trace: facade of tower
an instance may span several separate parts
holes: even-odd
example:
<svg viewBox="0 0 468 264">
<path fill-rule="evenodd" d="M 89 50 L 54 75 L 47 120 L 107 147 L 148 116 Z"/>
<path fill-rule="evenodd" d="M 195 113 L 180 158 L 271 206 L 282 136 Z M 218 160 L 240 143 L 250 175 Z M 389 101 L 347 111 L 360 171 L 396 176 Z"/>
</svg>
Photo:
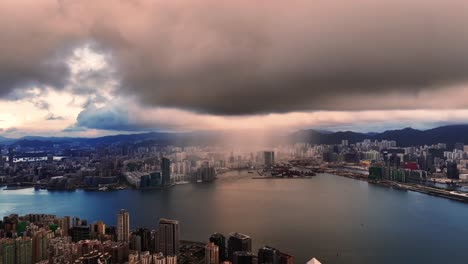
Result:
<svg viewBox="0 0 468 264">
<path fill-rule="evenodd" d="M 274 248 L 268 246 L 264 246 L 258 250 L 258 264 L 280 264 L 280 251 Z"/>
<path fill-rule="evenodd" d="M 10 167 L 11 165 L 11 168 L 14 164 L 13 159 L 14 159 L 13 148 L 9 147 L 11 148 L 8 148 L 8 161 Z"/>
<path fill-rule="evenodd" d="M 179 222 L 175 220 L 172 220 L 161 218 L 159 222 L 159 226 L 157 234 L 158 239 L 157 250 L 158 252 L 162 252 L 165 256 L 175 256 L 179 255 L 180 240 L 180 231 Z"/>
<path fill-rule="evenodd" d="M 275 161 L 274 156 L 274 152 L 272 151 L 264 151 L 264 166 L 268 168 L 270 168 L 274 165 Z"/>
<path fill-rule="evenodd" d="M 212 241 L 205 246 L 205 264 L 218 264 L 219 262 L 219 249 Z"/>
<path fill-rule="evenodd" d="M 164 158 L 164 156 L 161 160 L 161 166 L 162 184 L 163 186 L 167 186 L 170 185 L 170 170 L 171 172 L 170 165 L 170 161 L 168 158 Z"/>
<path fill-rule="evenodd" d="M 8 238 L 9 239 L 4 239 L 0 240 L 0 249 L 2 252 L 1 258 L 2 264 L 14 264 L 16 260 L 16 244 L 14 239 Z"/>
<path fill-rule="evenodd" d="M 129 242 L 130 230 L 129 217 L 129 213 L 122 209 L 117 215 L 117 240 L 120 241 Z"/>
<path fill-rule="evenodd" d="M 21 237 L 16 239 L 16 246 L 15 244 L 16 252 L 16 264 L 31 264 L 32 262 L 32 239 L 30 238 L 25 237 Z"/>
<path fill-rule="evenodd" d="M 228 258 L 232 263 L 234 259 L 234 253 L 238 251 L 249 252 L 251 251 L 251 247 L 252 241 L 250 237 L 246 235 L 238 233 L 231 233 L 228 240 Z"/>
<path fill-rule="evenodd" d="M 223 261 L 226 260 L 226 241 L 225 236 L 219 233 L 213 233 L 215 234 L 211 235 L 209 241 L 214 243 L 219 249 L 219 261 Z"/>
<path fill-rule="evenodd" d="M 234 251 L 232 263 L 235 264 L 250 264 L 257 263 L 256 260 L 257 260 L 255 254 L 252 253 L 247 251 L 236 251 L 235 253 Z"/>
<path fill-rule="evenodd" d="M 32 238 L 32 253 L 33 263 L 35 263 L 43 261 L 48 259 L 48 248 L 49 240 L 45 231 L 38 231 L 40 232 L 35 233 Z"/>
</svg>

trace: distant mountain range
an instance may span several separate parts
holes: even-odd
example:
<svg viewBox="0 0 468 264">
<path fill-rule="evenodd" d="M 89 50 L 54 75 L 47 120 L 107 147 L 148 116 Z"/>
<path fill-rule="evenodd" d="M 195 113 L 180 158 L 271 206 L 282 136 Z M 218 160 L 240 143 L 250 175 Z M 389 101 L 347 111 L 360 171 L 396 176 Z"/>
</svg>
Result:
<svg viewBox="0 0 468 264">
<path fill-rule="evenodd" d="M 451 149 L 457 141 L 468 145 L 468 125 L 448 125 L 426 130 L 419 130 L 410 128 L 406 128 L 398 130 L 390 130 L 380 133 L 373 132 L 367 133 L 361 133 L 349 131 L 342 131 L 336 132 L 312 130 L 302 130 L 292 133 L 285 137 L 282 135 L 276 135 L 274 142 L 284 141 L 287 138 L 289 142 L 308 142 L 314 144 L 340 144 L 341 140 L 345 139 L 352 143 L 363 141 L 364 139 L 379 140 L 395 140 L 398 146 L 427 145 L 442 143 L 446 143 Z M 0 135 L 0 144 L 27 147 L 48 147 L 54 144 L 68 144 L 75 143 L 91 145 L 118 143 L 142 143 L 170 144 L 182 146 L 193 145 L 207 145 L 221 142 L 225 139 L 230 137 L 235 133 L 199 132 L 176 133 L 156 132 L 147 132 L 149 133 L 129 134 L 125 134 L 91 138 L 69 137 L 51 137 L 29 136 L 17 139 L 2 137 Z"/>
<path fill-rule="evenodd" d="M 372 133 L 360 133 L 349 131 L 343 131 L 331 133 L 323 133 L 313 130 L 303 130 L 296 132 L 291 135 L 291 139 L 295 142 L 308 142 L 314 144 L 337 144 L 341 143 L 341 140 L 345 139 L 352 143 L 363 141 L 364 139 L 379 140 L 395 140 L 399 146 L 430 145 L 440 143 L 446 143 L 449 148 L 453 148 L 454 144 L 458 142 L 463 143 L 468 145 L 468 125 L 448 125 L 426 130 L 419 130 L 411 128 L 407 128 L 396 130 L 390 130 L 380 133 L 370 132 Z"/>
<path fill-rule="evenodd" d="M 127 134 L 122 134 L 92 138 L 74 137 L 52 137 L 30 136 L 26 136 L 18 139 L 2 137 L 0 135 L 0 144 L 27 147 L 50 147 L 56 144 L 71 144 L 76 143 L 81 144 L 85 144 L 93 146 L 101 144 L 124 143 L 137 143 L 150 142 L 158 144 L 190 145 L 206 145 L 211 143 L 218 138 L 218 134 L 209 132 L 172 133 L 160 132 L 147 132 L 149 133 Z"/>
</svg>

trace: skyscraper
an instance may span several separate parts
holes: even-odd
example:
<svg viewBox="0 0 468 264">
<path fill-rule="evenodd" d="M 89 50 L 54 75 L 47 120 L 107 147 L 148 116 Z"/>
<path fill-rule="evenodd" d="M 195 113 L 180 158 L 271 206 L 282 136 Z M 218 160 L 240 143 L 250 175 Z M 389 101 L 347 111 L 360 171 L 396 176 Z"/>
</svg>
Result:
<svg viewBox="0 0 468 264">
<path fill-rule="evenodd" d="M 121 210 L 117 215 L 117 240 L 120 241 L 128 242 L 129 240 L 130 231 L 129 216 L 128 212 L 125 211 L 125 209 L 121 209 Z"/>
<path fill-rule="evenodd" d="M 66 236 L 70 235 L 69 234 L 70 224 L 70 217 L 68 216 L 64 216 L 63 218 L 59 218 L 58 220 L 59 226 L 63 231 L 63 235 Z"/>
<path fill-rule="evenodd" d="M 101 237 L 105 235 L 105 230 L 106 226 L 104 222 L 100 221 L 96 221 L 91 224 L 91 234 L 92 238 L 97 239 L 103 238 Z"/>
<path fill-rule="evenodd" d="M 41 261 L 49 259 L 48 258 L 48 240 L 47 233 L 44 231 L 39 231 L 34 234 L 32 238 L 32 253 L 33 263 L 41 262 Z"/>
<path fill-rule="evenodd" d="M 264 246 L 258 250 L 258 264 L 280 264 L 280 251 L 274 248 L 268 246 Z"/>
<path fill-rule="evenodd" d="M 223 261 L 226 260 L 226 241 L 225 236 L 219 233 L 215 233 L 211 235 L 209 241 L 212 242 L 217 246 L 218 246 L 219 257 L 219 261 Z"/>
<path fill-rule="evenodd" d="M 13 148 L 9 147 L 11 148 L 8 148 L 8 160 L 9 166 L 13 167 L 12 166 L 14 165 L 13 160 L 14 155 L 13 152 Z"/>
<path fill-rule="evenodd" d="M 16 264 L 31 264 L 32 262 L 32 242 L 31 238 L 23 237 L 21 237 L 16 239 L 16 246 L 15 244 L 16 251 Z"/>
<path fill-rule="evenodd" d="M 80 226 L 76 226 L 72 227 L 71 231 L 72 241 L 75 242 L 82 240 L 86 240 L 90 238 L 90 229 L 88 225 L 82 225 Z"/>
<path fill-rule="evenodd" d="M 250 252 L 251 250 L 251 245 L 252 241 L 250 237 L 246 235 L 238 233 L 231 233 L 229 238 L 228 241 L 228 258 L 232 263 L 234 258 L 234 253 L 238 251 L 243 251 Z"/>
<path fill-rule="evenodd" d="M 4 159 L 3 161 L 3 154 L 1 146 L 0 148 L 0 167 L 3 167 L 3 163 Z"/>
<path fill-rule="evenodd" d="M 286 253 L 282 252 L 280 252 L 280 264 L 292 264 L 294 263 L 294 259 L 293 256 L 290 255 Z"/>
<path fill-rule="evenodd" d="M 219 264 L 219 250 L 218 246 L 213 243 L 214 242 L 209 242 L 205 247 L 205 264 Z"/>
<path fill-rule="evenodd" d="M 275 163 L 274 158 L 274 152 L 272 151 L 264 151 L 264 166 L 267 168 L 271 168 L 274 164 Z"/>
<path fill-rule="evenodd" d="M 180 245 L 179 241 L 180 237 L 180 233 L 179 222 L 175 220 L 172 220 L 161 218 L 159 222 L 158 235 L 157 233 L 158 240 L 158 244 L 157 251 L 162 253 L 166 256 L 177 256 L 179 253 L 179 249 Z"/>
<path fill-rule="evenodd" d="M 0 240 L 0 249 L 2 252 L 1 260 L 3 264 L 14 264 L 16 260 L 16 251 L 15 240 L 10 238 L 5 238 Z"/>
<path fill-rule="evenodd" d="M 170 160 L 164 157 L 161 160 L 161 168 L 162 180 L 162 184 L 163 186 L 167 186 L 170 185 Z"/>
<path fill-rule="evenodd" d="M 235 253 L 234 251 L 232 263 L 235 264 L 251 264 L 258 263 L 254 260 L 256 260 L 256 256 L 252 253 L 247 251 L 236 251 Z"/>
<path fill-rule="evenodd" d="M 459 179 L 459 172 L 457 167 L 457 163 L 455 162 L 447 162 L 447 177 L 450 179 Z"/>
</svg>

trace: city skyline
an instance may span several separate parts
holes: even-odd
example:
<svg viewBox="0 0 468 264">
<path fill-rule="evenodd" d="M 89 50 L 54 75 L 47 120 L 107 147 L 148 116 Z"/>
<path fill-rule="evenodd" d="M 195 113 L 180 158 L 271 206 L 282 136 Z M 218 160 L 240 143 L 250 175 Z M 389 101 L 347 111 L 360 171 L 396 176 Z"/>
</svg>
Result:
<svg viewBox="0 0 468 264">
<path fill-rule="evenodd" d="M 387 129 L 411 126 L 420 130 L 446 124 L 468 123 L 467 89 L 468 33 L 465 29 L 467 3 L 455 0 L 440 2 L 374 1 L 366 0 L 346 1 L 294 1 L 290 3 L 279 3 L 216 1 L 191 2 L 179 1 L 99 1 L 74 3 L 66 1 L 7 1 L 0 3 L 3 42 L 0 46 L 0 135 L 15 138 L 27 135 L 60 136 L 95 136 L 143 131 L 182 131 L 251 129 L 258 132 L 285 130 L 290 131 L 310 128 L 330 130 L 351 130 L 380 132 Z M 104 18 L 114 16 L 112 23 Z"/>
<path fill-rule="evenodd" d="M 212 234 L 207 241 L 189 241 L 180 239 L 180 225 L 178 220 L 160 218 L 157 229 L 149 229 L 141 227 L 131 230 L 126 226 L 126 230 L 122 232 L 122 222 L 130 220 L 130 216 L 124 208 L 117 215 L 117 226 L 108 226 L 101 220 L 88 224 L 88 220 L 67 216 L 59 217 L 53 214 L 33 213 L 22 215 L 14 213 L 0 217 L 0 261 L 5 264 L 56 263 L 97 263 L 108 264 L 117 263 L 140 264 L 171 264 L 182 263 L 231 264 L 249 264 L 258 259 L 259 264 L 275 263 L 280 264 L 293 264 L 294 257 L 275 248 L 266 245 L 258 249 L 258 255 L 253 253 L 251 246 L 252 237 L 235 232 L 230 234 L 227 242 L 223 234 L 217 233 Z"/>
<path fill-rule="evenodd" d="M 258 0 L 0 0 L 0 264 L 113 264 L 238 264 L 351 263 L 371 264 L 378 263 L 461 263 L 468 258 L 468 224 L 468 29 L 468 1 L 458 0 L 313 0 L 270 1 Z"/>
</svg>

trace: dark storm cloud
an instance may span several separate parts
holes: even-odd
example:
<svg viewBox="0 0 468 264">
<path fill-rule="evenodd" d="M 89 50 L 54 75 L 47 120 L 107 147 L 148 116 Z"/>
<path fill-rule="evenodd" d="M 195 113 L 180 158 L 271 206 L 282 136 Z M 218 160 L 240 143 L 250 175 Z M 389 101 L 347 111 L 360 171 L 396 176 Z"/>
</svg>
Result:
<svg viewBox="0 0 468 264">
<path fill-rule="evenodd" d="M 394 95 L 416 98 L 420 94 L 466 82 L 468 78 L 468 2 L 455 0 L 441 1 L 394 1 L 372 0 L 340 1 L 336 0 L 298 1 L 149 1 L 49 1 L 30 1 L 37 8 L 22 8 L 13 1 L 0 11 L 3 28 L 0 57 L 7 57 L 0 62 L 0 94 L 4 94 L 23 83 L 34 82 L 61 86 L 67 69 L 56 59 L 58 51 L 63 51 L 72 44 L 92 39 L 102 50 L 111 54 L 117 71 L 120 93 L 134 95 L 147 105 L 180 108 L 215 114 L 229 115 L 308 110 L 357 110 L 431 107 L 430 103 L 416 101 L 403 105 Z M 87 83 L 87 78 L 99 80 L 101 76 L 85 76 L 79 93 L 88 93 L 94 85 L 93 81 Z M 458 103 L 450 106 L 467 108 L 467 104 L 454 97 Z M 114 125 L 103 120 L 96 120 L 109 127 Z M 446 104 L 453 98 L 442 98 Z M 391 94 L 393 100 L 385 100 Z"/>
<path fill-rule="evenodd" d="M 69 74 L 69 69 L 64 58 L 68 52 L 83 36 L 80 28 L 70 22 L 58 12 L 58 2 L 52 1 L 13 1 L 7 0 L 0 2 L 0 96 L 6 96 L 13 93 L 21 98 L 21 92 L 15 92 L 15 89 L 27 88 L 34 86 L 41 88 L 45 86 L 50 86 L 61 88 L 65 85 Z"/>
</svg>

